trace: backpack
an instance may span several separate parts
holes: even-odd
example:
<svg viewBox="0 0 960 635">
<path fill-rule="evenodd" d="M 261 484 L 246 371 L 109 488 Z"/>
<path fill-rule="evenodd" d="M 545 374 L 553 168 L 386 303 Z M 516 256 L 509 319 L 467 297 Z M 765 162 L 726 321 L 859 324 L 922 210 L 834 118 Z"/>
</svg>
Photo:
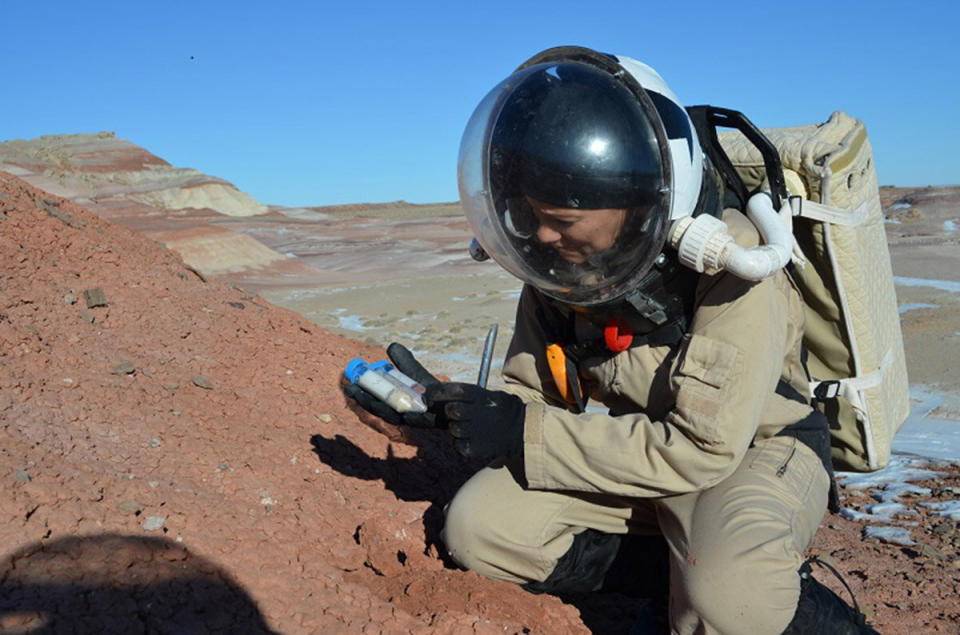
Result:
<svg viewBox="0 0 960 635">
<path fill-rule="evenodd" d="M 906 419 L 910 405 L 904 349 L 876 172 L 865 126 L 862 122 L 838 110 L 824 123 L 797 127 L 764 129 L 762 133 L 776 150 L 793 211 L 794 236 L 808 263 L 792 271 L 806 305 L 805 347 L 814 403 L 828 418 L 831 430 L 831 456 L 836 469 L 852 471 L 874 471 L 888 465 L 893 437 Z M 737 129 L 713 134 L 746 190 L 757 190 L 772 174 L 757 145 Z"/>
</svg>

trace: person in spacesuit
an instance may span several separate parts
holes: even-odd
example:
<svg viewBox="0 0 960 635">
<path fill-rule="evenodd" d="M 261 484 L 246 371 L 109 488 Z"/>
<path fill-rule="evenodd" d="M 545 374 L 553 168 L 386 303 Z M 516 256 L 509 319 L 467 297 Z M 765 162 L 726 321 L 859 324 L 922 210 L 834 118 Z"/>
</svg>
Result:
<svg viewBox="0 0 960 635">
<path fill-rule="evenodd" d="M 394 423 L 445 429 L 462 455 L 492 459 L 464 485 L 447 507 L 442 538 L 453 561 L 484 576 L 523 585 L 532 592 L 563 593 L 606 589 L 659 588 L 670 601 L 666 621 L 674 633 L 871 633 L 862 616 L 812 577 L 803 555 L 827 509 L 831 478 L 826 421 L 811 405 L 802 347 L 805 308 L 797 290 L 779 263 L 757 279 L 746 279 L 733 270 L 696 271 L 679 257 L 673 234 L 687 220 L 710 216 L 743 251 L 762 249 L 760 232 L 733 203 L 687 111 L 656 71 L 633 59 L 567 46 L 538 54 L 497 85 L 476 108 L 462 139 L 458 171 L 462 206 L 483 251 L 524 283 L 503 372 L 504 390 L 436 380 L 401 344 L 387 349 L 396 367 L 425 385 L 428 413 L 399 415 L 353 385 L 346 389 L 362 406 Z"/>
</svg>

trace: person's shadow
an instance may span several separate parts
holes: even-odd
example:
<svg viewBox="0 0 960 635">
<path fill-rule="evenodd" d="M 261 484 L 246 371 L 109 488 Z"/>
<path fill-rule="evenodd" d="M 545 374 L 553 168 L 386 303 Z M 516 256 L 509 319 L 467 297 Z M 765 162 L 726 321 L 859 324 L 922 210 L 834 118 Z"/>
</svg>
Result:
<svg viewBox="0 0 960 635">
<path fill-rule="evenodd" d="M 416 447 L 416 457 L 404 458 L 395 456 L 389 448 L 387 457 L 383 459 L 370 456 L 346 437 L 337 433 L 332 439 L 318 434 L 311 437 L 310 442 L 320 461 L 344 475 L 360 479 L 382 481 L 385 488 L 404 501 L 425 501 L 431 503 L 423 515 L 426 544 L 424 549 L 436 544 L 439 554 L 445 554 L 439 539 L 443 521 L 443 509 L 463 483 L 484 465 L 485 461 L 465 459 L 455 452 L 450 435 L 442 430 L 406 429 L 404 433 L 405 442 Z M 456 567 L 452 562 L 445 561 L 447 567 Z"/>
<path fill-rule="evenodd" d="M 217 632 L 272 633 L 251 597 L 222 569 L 210 561 L 165 538 L 103 534 L 39 541 L 7 554 L 0 561 L 0 631 L 37 634 L 66 632 L 81 633 L 152 633 L 195 634 Z"/>
</svg>

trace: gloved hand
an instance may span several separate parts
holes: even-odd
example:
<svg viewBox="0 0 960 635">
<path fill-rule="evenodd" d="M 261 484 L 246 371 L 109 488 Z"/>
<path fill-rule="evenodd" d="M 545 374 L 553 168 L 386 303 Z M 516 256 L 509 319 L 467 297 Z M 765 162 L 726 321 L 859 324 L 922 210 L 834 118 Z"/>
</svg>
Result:
<svg viewBox="0 0 960 635">
<path fill-rule="evenodd" d="M 367 411 L 394 425 L 404 425 L 416 427 L 432 428 L 437 426 L 435 416 L 431 413 L 399 413 L 394 410 L 386 403 L 354 384 L 349 383 L 344 386 L 343 390 L 346 395 L 354 400 Z M 398 370 L 427 388 L 441 383 L 419 363 L 408 349 L 399 343 L 391 343 L 387 349 L 387 354 L 393 364 Z"/>
<path fill-rule="evenodd" d="M 438 383 L 429 386 L 426 393 L 428 412 L 435 414 L 437 427 L 445 427 L 454 438 L 455 447 L 459 453 L 465 457 L 491 458 L 495 457 L 514 458 L 522 457 L 525 404 L 518 397 L 502 391 L 491 391 L 476 385 L 463 383 Z"/>
</svg>

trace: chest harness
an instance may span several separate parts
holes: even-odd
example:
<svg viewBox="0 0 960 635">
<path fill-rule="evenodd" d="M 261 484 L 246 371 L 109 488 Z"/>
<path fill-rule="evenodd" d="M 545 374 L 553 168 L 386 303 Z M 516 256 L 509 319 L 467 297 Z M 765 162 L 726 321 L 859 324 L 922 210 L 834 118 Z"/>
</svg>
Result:
<svg viewBox="0 0 960 635">
<path fill-rule="evenodd" d="M 617 302 L 608 306 L 584 308 L 567 305 L 543 296 L 537 316 L 547 336 L 546 357 L 552 377 L 562 398 L 579 412 L 584 412 L 587 399 L 580 382 L 579 366 L 584 360 L 595 357 L 610 357 L 634 347 L 645 346 L 677 345 L 689 327 L 693 316 L 695 291 L 700 274 L 681 265 L 671 252 L 663 252 L 654 266 L 633 291 Z M 576 330 L 577 319 L 583 319 L 602 329 L 602 337 L 578 341 Z"/>
</svg>

